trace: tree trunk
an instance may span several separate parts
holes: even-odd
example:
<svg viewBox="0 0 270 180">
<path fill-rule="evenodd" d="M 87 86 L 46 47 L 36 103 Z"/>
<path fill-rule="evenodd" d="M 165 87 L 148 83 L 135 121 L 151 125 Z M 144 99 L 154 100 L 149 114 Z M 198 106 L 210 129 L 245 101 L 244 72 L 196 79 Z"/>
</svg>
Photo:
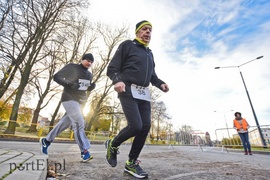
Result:
<svg viewBox="0 0 270 180">
<path fill-rule="evenodd" d="M 52 116 L 50 123 L 49 132 L 53 129 L 53 126 L 57 115 L 61 105 L 61 99 L 58 103 L 58 104 L 55 110 L 53 115 Z"/>
<path fill-rule="evenodd" d="M 10 120 L 7 128 L 5 132 L 7 134 L 15 134 L 15 131 L 17 123 L 17 118 L 20 104 L 21 98 L 23 94 L 23 91 L 27 83 L 27 81 L 25 82 L 23 82 L 23 78 L 22 77 L 21 82 L 19 86 L 17 94 L 13 105 L 12 110 L 10 117 Z"/>
<path fill-rule="evenodd" d="M 39 103 L 34 112 L 34 114 L 32 120 L 32 122 L 30 128 L 26 131 L 29 132 L 37 132 L 37 128 L 36 130 L 38 118 L 40 110 L 41 103 L 40 105 Z"/>
<path fill-rule="evenodd" d="M 87 134 L 86 132 L 87 135 L 90 134 L 90 129 L 91 131 L 92 126 L 96 119 L 96 118 L 95 114 L 94 116 L 92 116 L 86 128 Z"/>
</svg>

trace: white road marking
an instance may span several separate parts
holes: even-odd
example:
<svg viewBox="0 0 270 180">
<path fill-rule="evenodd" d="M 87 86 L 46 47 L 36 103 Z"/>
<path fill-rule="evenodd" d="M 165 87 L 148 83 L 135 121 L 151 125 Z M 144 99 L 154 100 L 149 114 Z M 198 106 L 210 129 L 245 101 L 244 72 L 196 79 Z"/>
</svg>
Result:
<svg viewBox="0 0 270 180">
<path fill-rule="evenodd" d="M 172 176 L 171 176 L 167 178 L 164 179 L 166 180 L 170 180 L 177 179 L 181 177 L 193 175 L 198 174 L 205 173 L 208 171 L 199 171 L 197 172 L 185 173 Z"/>
</svg>

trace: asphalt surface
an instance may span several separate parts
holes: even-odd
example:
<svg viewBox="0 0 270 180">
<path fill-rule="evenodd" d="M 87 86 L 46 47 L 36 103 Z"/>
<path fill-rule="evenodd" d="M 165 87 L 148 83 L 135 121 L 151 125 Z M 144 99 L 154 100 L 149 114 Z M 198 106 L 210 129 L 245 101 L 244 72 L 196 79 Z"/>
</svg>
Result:
<svg viewBox="0 0 270 180">
<path fill-rule="evenodd" d="M 175 179 L 190 180 L 200 180 L 204 179 L 211 180 L 241 180 L 245 179 L 250 180 L 266 180 L 270 179 L 270 154 L 257 154 L 255 151 L 253 155 L 245 155 L 241 152 L 230 152 L 224 151 L 220 148 L 211 147 L 185 146 L 162 146 L 146 145 L 143 150 L 140 157 L 142 168 L 150 174 L 148 179 L 169 180 Z M 120 146 L 120 153 L 118 156 L 118 165 L 114 168 L 109 166 L 105 160 L 105 148 L 103 144 L 92 144 L 90 151 L 94 159 L 88 162 L 84 163 L 80 161 L 80 154 L 79 149 L 75 143 L 53 143 L 49 148 L 48 164 L 50 169 L 54 170 L 55 179 L 78 179 L 82 180 L 87 179 L 101 180 L 110 179 L 116 180 L 129 179 L 137 179 L 124 172 L 125 161 L 127 160 L 129 150 L 131 146 L 124 144 Z M 0 141 L 0 169 L 9 169 L 13 158 L 9 159 L 6 163 L 1 163 L 1 157 L 9 152 L 23 152 L 25 157 L 31 156 L 30 160 L 42 159 L 46 160 L 46 156 L 40 155 L 40 147 L 38 142 L 22 142 Z M 43 167 L 44 171 L 37 171 L 37 166 L 32 166 L 30 163 L 28 169 L 34 167 L 33 170 L 17 170 L 13 172 L 12 178 L 8 176 L 4 179 L 13 179 L 15 174 L 18 179 L 22 179 L 30 174 L 32 179 L 47 179 L 40 175 L 49 169 Z M 40 170 L 43 164 L 41 160 L 38 164 L 42 164 Z M 34 173 L 40 176 L 35 177 Z M 48 180 L 53 178 L 46 177 Z"/>
</svg>

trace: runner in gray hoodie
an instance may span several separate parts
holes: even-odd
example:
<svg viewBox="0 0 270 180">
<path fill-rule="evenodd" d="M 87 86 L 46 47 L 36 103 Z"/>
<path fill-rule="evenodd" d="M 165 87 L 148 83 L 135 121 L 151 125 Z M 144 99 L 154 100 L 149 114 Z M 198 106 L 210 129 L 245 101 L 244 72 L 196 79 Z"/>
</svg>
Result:
<svg viewBox="0 0 270 180">
<path fill-rule="evenodd" d="M 88 70 L 91 66 L 94 61 L 94 59 L 91 53 L 88 53 L 83 56 L 80 64 L 76 64 L 72 63 L 66 65 L 59 71 L 54 75 L 54 81 L 63 86 L 64 88 L 61 101 L 63 106 L 66 111 L 64 115 L 54 128 L 50 131 L 46 138 L 40 138 L 41 149 L 41 153 L 48 154 L 48 148 L 58 134 L 68 128 L 72 125 L 76 142 L 80 148 L 82 161 L 85 162 L 93 158 L 88 150 L 90 147 L 90 143 L 85 133 L 84 128 L 85 123 L 84 118 L 82 112 L 82 105 L 87 99 L 86 91 L 91 91 L 95 88 L 95 84 L 91 83 L 92 79 L 92 74 Z"/>
</svg>

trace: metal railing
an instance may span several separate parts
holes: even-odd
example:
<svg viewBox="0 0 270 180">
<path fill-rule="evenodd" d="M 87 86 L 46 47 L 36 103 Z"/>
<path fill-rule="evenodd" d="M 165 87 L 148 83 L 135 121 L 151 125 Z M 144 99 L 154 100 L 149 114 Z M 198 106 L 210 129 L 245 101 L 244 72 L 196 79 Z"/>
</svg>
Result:
<svg viewBox="0 0 270 180">
<path fill-rule="evenodd" d="M 159 139 L 158 141 L 156 137 L 151 137 L 149 133 L 149 135 L 146 141 L 146 144 L 173 145 L 190 145 L 205 144 L 205 142 L 204 135 L 195 135 L 188 132 L 168 132 L 164 133 L 163 131 L 163 133 L 159 135 Z M 17 125 L 16 130 L 14 134 L 5 134 L 5 130 L 7 129 L 8 123 L 11 122 L 7 120 L 3 121 L 0 120 L 0 136 L 2 135 L 10 137 L 14 136 L 15 137 L 17 136 L 29 138 L 36 138 L 45 137 L 53 127 L 54 126 L 46 126 L 39 124 L 40 123 L 34 125 L 36 125 L 36 132 L 28 132 L 29 129 L 32 124 L 20 122 L 16 121 Z M 95 141 L 104 142 L 109 138 L 111 138 L 116 135 L 109 131 L 85 131 L 85 132 L 87 136 L 91 141 Z M 74 132 L 69 128 L 64 131 L 58 135 L 56 139 L 59 139 L 73 141 L 74 139 Z M 126 143 L 132 142 L 133 138 L 128 139 Z"/>
<path fill-rule="evenodd" d="M 163 133 L 157 142 L 156 137 L 152 137 L 149 135 L 146 141 L 146 144 L 175 145 L 184 145 L 217 146 L 232 146 L 234 147 L 239 146 L 243 146 L 240 139 L 235 129 L 231 128 L 221 128 L 215 130 L 216 141 L 214 137 L 210 137 L 203 133 L 185 132 L 182 131 L 178 132 L 171 132 Z M 15 122 L 19 125 L 16 128 L 15 134 L 13 135 L 8 134 L 8 136 L 15 136 L 36 138 L 45 137 L 49 133 L 49 129 L 54 127 L 52 126 L 40 126 L 40 124 L 35 124 L 37 132 L 28 132 L 29 127 L 30 127 L 29 123 Z M 98 141 L 102 142 L 116 135 L 108 131 L 85 131 L 88 138 L 92 141 Z M 249 129 L 249 139 L 252 146 L 263 146 L 256 126 L 251 126 Z M 74 139 L 74 133 L 71 129 L 67 129 L 58 135 L 57 139 L 61 139 L 73 141 Z M 261 128 L 266 143 L 269 148 L 270 145 L 270 125 L 262 125 Z M 5 132 L 9 121 L 0 120 L 0 135 L 6 135 Z M 132 142 L 132 138 L 131 138 L 126 142 Z"/>
<path fill-rule="evenodd" d="M 215 130 L 216 139 L 214 143 L 218 146 L 233 146 L 231 147 L 238 146 L 242 146 L 242 143 L 239 136 L 237 132 L 234 128 L 221 128 Z M 250 126 L 250 127 L 248 130 L 249 135 L 249 139 L 251 146 L 264 147 L 263 143 L 261 139 L 259 130 L 258 130 L 257 126 Z M 263 137 L 265 141 L 266 146 L 269 147 L 270 145 L 270 125 L 261 125 L 260 128 L 262 132 Z"/>
</svg>

